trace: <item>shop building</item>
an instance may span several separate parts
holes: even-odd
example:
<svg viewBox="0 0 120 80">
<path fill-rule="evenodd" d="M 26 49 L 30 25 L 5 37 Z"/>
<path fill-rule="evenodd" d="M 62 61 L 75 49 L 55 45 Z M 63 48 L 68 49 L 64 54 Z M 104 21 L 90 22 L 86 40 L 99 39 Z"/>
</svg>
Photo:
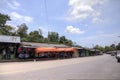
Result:
<svg viewBox="0 0 120 80">
<path fill-rule="evenodd" d="M 9 60 L 17 57 L 17 50 L 19 46 L 21 41 L 20 38 L 21 37 L 15 36 L 10 36 L 4 35 L 0 35 L 0 60 Z"/>
<path fill-rule="evenodd" d="M 41 57 L 48 58 L 54 58 L 65 57 L 63 58 L 68 57 L 76 57 L 76 52 L 75 54 L 76 50 L 76 49 L 69 46 L 68 46 L 61 44 L 55 44 L 41 43 L 26 42 L 21 42 L 21 45 L 18 49 L 18 58 L 43 58 Z"/>
</svg>

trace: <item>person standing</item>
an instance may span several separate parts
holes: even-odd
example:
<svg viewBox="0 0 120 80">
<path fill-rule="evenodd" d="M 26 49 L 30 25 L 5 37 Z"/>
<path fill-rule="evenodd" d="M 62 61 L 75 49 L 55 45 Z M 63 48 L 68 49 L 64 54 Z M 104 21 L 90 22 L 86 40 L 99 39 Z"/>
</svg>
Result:
<svg viewBox="0 0 120 80">
<path fill-rule="evenodd" d="M 6 59 L 6 49 L 4 48 L 2 52 L 2 59 Z"/>
<path fill-rule="evenodd" d="M 6 52 L 8 53 L 6 53 L 7 59 L 9 59 L 11 58 L 10 52 L 10 48 L 8 47 Z"/>
</svg>

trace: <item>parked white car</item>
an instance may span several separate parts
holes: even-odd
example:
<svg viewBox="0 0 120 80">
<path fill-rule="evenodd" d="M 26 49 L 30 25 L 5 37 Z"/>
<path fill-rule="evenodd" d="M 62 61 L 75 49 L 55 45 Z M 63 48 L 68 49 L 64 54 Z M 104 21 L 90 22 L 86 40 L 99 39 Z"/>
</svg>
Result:
<svg viewBox="0 0 120 80">
<path fill-rule="evenodd" d="M 118 52 L 117 50 L 116 58 L 119 63 L 120 61 L 120 49 Z"/>
</svg>

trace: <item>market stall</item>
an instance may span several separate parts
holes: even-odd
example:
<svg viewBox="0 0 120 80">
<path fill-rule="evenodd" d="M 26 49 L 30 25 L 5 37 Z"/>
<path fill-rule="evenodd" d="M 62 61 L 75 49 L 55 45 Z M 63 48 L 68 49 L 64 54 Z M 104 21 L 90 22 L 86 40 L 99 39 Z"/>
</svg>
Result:
<svg viewBox="0 0 120 80">
<path fill-rule="evenodd" d="M 0 35 L 0 60 L 9 60 L 15 58 L 17 55 L 17 48 L 19 47 L 20 43 L 20 37 L 16 36 L 10 36 L 4 35 Z"/>
</svg>

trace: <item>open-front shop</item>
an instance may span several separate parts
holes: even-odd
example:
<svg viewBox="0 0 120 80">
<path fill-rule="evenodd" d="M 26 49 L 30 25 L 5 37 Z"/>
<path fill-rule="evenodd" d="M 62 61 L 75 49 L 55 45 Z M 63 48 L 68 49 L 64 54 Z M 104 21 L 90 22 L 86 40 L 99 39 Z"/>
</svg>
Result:
<svg viewBox="0 0 120 80">
<path fill-rule="evenodd" d="M 19 59 L 26 59 L 39 58 L 39 59 L 42 58 L 54 58 L 52 59 L 57 58 L 69 58 L 74 57 L 74 56 L 76 49 L 74 48 L 63 48 L 49 47 L 39 47 L 25 46 L 21 46 L 23 47 L 19 47 L 18 50 L 18 55 L 17 55 Z"/>
<path fill-rule="evenodd" d="M 10 36 L 4 35 L 0 35 L 0 60 L 9 60 L 13 59 L 17 57 L 17 50 L 20 44 L 20 37 L 16 36 Z"/>
<path fill-rule="evenodd" d="M 54 58 L 69 58 L 74 57 L 74 53 L 76 49 L 74 48 L 53 48 L 39 47 L 41 48 L 36 48 L 35 51 L 35 56 L 40 58 L 41 57 Z"/>
<path fill-rule="evenodd" d="M 44 58 L 48 59 L 46 58 L 53 58 L 51 59 L 58 58 L 67 58 L 76 57 L 77 56 L 76 49 L 77 48 L 70 47 L 63 45 L 58 44 L 54 44 L 40 43 L 21 42 L 21 44 L 19 48 L 18 49 L 17 57 L 20 59 L 35 59 L 36 58 L 37 59 Z"/>
</svg>

